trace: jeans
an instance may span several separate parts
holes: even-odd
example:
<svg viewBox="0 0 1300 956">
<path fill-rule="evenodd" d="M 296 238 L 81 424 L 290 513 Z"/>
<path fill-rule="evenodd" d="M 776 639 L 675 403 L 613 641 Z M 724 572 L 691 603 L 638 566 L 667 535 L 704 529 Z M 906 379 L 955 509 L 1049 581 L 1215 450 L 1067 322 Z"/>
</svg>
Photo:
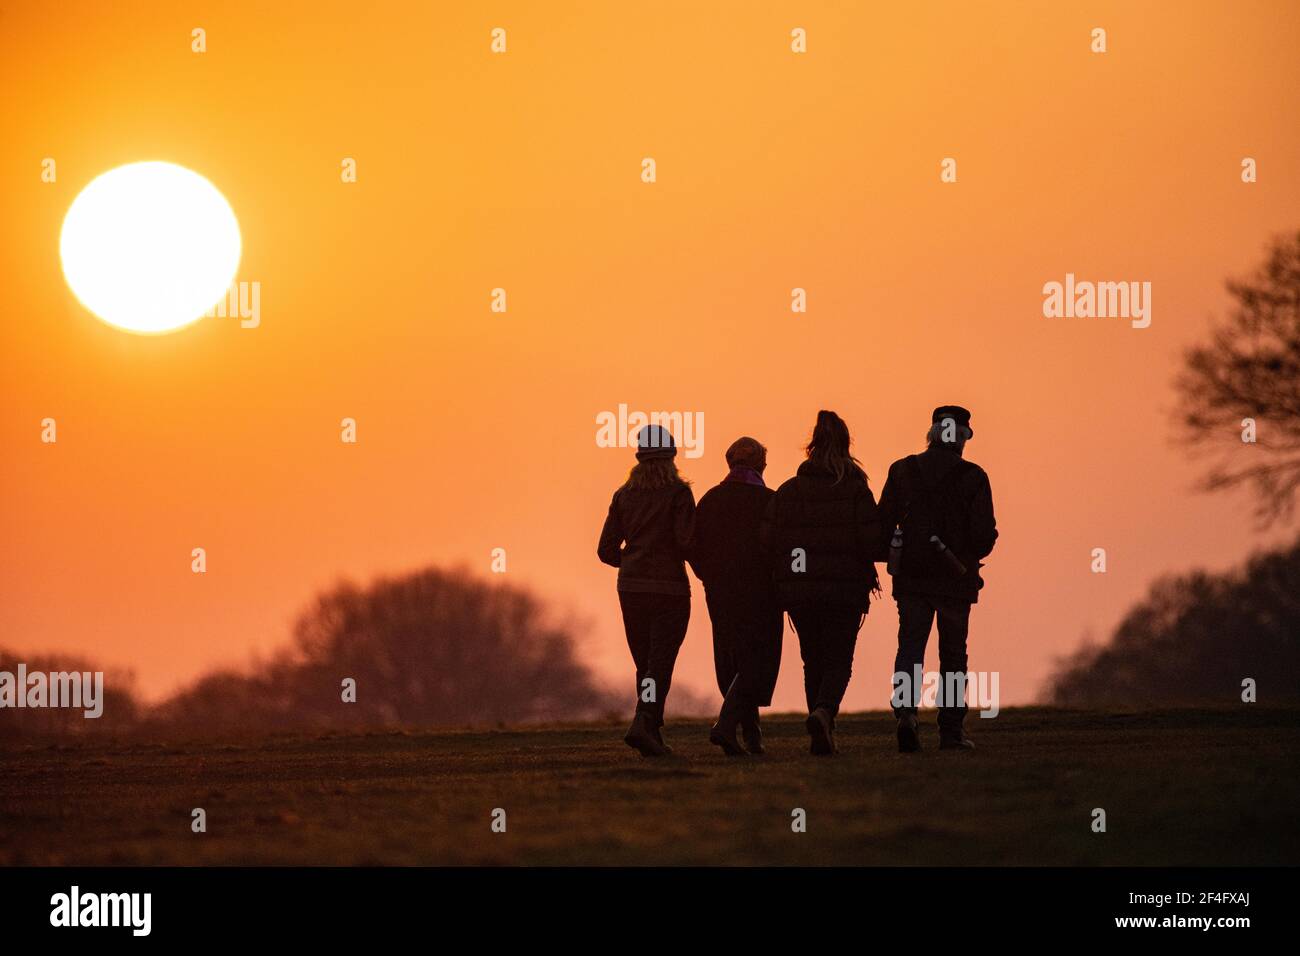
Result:
<svg viewBox="0 0 1300 956">
<path fill-rule="evenodd" d="M 922 688 L 915 676 L 919 667 L 923 674 L 925 652 L 933 622 L 938 620 L 940 688 L 938 722 L 941 734 L 960 735 L 967 708 L 964 698 L 948 700 L 943 691 L 953 687 L 953 675 L 966 673 L 968 664 L 967 643 L 971 603 L 960 599 L 928 595 L 907 594 L 896 597 L 899 616 L 898 649 L 895 662 L 893 709 L 896 717 L 915 716 Z M 912 684 L 910 700 L 903 687 L 904 679 Z"/>
<path fill-rule="evenodd" d="M 675 662 L 686 632 L 690 614 L 690 596 L 620 591 L 619 596 L 627 640 L 636 668 L 636 711 L 650 715 L 652 726 L 663 725 L 664 704 L 670 688 Z M 643 683 L 648 679 L 654 682 L 649 688 Z"/>
<path fill-rule="evenodd" d="M 805 693 L 809 712 L 823 707 L 834 719 L 849 682 L 857 637 L 864 618 L 862 611 L 851 608 L 808 606 L 791 609 L 789 613 L 799 641 L 804 667 Z"/>
</svg>

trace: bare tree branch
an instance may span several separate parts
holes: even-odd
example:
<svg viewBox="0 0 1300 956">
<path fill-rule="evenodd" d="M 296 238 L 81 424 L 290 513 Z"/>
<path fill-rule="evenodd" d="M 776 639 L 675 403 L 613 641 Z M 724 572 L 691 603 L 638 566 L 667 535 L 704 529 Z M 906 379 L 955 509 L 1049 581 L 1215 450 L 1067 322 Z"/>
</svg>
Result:
<svg viewBox="0 0 1300 956">
<path fill-rule="evenodd" d="M 1196 452 L 1216 459 L 1201 484 L 1208 491 L 1247 485 L 1253 490 L 1257 515 L 1265 525 L 1294 518 L 1296 493 L 1300 488 L 1300 365 L 1300 231 L 1276 239 L 1265 262 L 1251 279 L 1227 281 L 1226 287 L 1236 304 L 1227 319 L 1211 331 L 1210 343 L 1189 349 L 1175 384 L 1184 401 L 1177 416 L 1181 435 Z M 1254 440 L 1244 440 L 1248 419 L 1254 422 Z"/>
</svg>

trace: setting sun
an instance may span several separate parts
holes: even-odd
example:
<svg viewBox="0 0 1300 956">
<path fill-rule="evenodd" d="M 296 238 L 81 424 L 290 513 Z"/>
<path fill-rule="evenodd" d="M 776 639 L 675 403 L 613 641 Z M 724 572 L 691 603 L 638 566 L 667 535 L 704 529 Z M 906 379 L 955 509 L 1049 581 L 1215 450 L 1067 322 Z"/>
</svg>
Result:
<svg viewBox="0 0 1300 956">
<path fill-rule="evenodd" d="M 234 278 L 241 254 L 240 231 L 233 211 L 221 193 L 205 177 L 168 162 L 140 162 L 118 167 L 95 178 L 74 200 L 63 223 L 60 246 L 64 275 L 75 296 L 95 315 L 113 326 L 139 333 L 167 332 L 195 321 L 221 299 Z"/>
</svg>

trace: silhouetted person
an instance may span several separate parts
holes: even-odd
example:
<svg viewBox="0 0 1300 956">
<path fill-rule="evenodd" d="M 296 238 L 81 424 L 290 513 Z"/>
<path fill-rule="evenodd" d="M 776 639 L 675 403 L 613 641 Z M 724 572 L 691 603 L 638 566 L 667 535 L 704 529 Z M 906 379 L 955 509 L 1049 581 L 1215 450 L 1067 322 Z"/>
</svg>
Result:
<svg viewBox="0 0 1300 956">
<path fill-rule="evenodd" d="M 805 461 L 794 476 L 780 486 L 772 500 L 765 525 L 765 538 L 773 554 L 779 606 L 788 610 L 800 644 L 809 717 L 806 722 L 813 754 L 834 754 L 833 723 L 850 678 L 857 636 L 878 581 L 873 562 L 881 534 L 875 501 L 864 471 L 850 453 L 850 436 L 846 424 L 833 411 L 819 411 Z"/>
<path fill-rule="evenodd" d="M 637 462 L 624 484 L 614 493 L 596 551 L 601 561 L 619 569 L 617 586 L 627 639 L 636 668 L 637 703 L 635 716 L 624 741 L 646 756 L 661 756 L 671 751 L 662 739 L 663 713 L 677 656 L 686 633 L 690 611 L 690 588 L 683 561 L 691 538 L 695 502 L 689 486 L 679 474 L 675 464 L 676 447 L 672 435 L 659 425 L 648 425 L 638 433 Z"/>
<path fill-rule="evenodd" d="M 719 690 L 725 696 L 716 724 L 711 728 L 710 741 L 731 755 L 764 753 L 758 707 L 770 705 L 779 667 L 785 618 L 776 601 L 771 568 L 761 552 L 760 533 L 765 510 L 774 493 L 765 486 L 762 476 L 766 466 L 766 448 L 752 438 L 741 437 L 726 452 L 729 475 L 700 499 L 696 511 L 690 565 L 703 583 L 713 631 L 715 669 Z M 738 725 L 743 734 L 744 748 L 736 742 Z"/>
<path fill-rule="evenodd" d="M 974 749 L 964 732 L 965 700 L 952 693 L 954 674 L 966 675 L 969 613 L 984 583 L 978 571 L 997 538 L 990 483 L 982 468 L 962 458 L 966 441 L 973 436 L 969 410 L 948 404 L 934 409 L 927 450 L 892 464 L 880 501 L 884 548 L 889 548 L 896 528 L 901 529 L 901 554 L 890 554 L 890 568 L 899 616 L 898 649 L 895 664 L 893 700 L 900 752 L 920 750 L 916 708 L 922 689 L 916 675 L 923 666 L 925 650 L 933 621 L 938 618 L 940 682 L 938 723 L 941 749 Z"/>
</svg>

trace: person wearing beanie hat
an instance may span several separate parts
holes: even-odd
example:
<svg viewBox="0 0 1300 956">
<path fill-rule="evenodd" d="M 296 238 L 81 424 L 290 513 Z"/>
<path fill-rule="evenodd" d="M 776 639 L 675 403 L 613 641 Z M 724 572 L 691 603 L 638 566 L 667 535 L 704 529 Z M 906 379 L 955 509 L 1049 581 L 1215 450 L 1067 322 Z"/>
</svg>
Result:
<svg viewBox="0 0 1300 956">
<path fill-rule="evenodd" d="M 677 453 L 675 441 L 668 429 L 656 424 L 645 426 L 638 431 L 636 459 L 642 461 L 664 458 L 670 459 L 675 457 Z"/>
<path fill-rule="evenodd" d="M 675 464 L 676 444 L 668 429 L 649 424 L 638 432 L 636 463 L 624 484 L 614 492 L 598 542 L 597 555 L 602 562 L 618 569 L 617 588 L 626 635 L 636 671 L 636 711 L 624 741 L 645 756 L 662 756 L 672 751 L 663 740 L 664 709 L 678 653 L 686 633 L 690 612 L 690 587 L 684 564 L 694 524 L 695 501 L 689 485 L 680 475 Z"/>
<path fill-rule="evenodd" d="M 970 612 L 984 583 L 979 571 L 998 538 L 989 479 L 981 467 L 963 458 L 966 442 L 974 436 L 970 411 L 960 405 L 941 405 L 933 410 L 926 451 L 899 460 L 891 466 L 880 502 L 884 530 L 879 552 L 887 555 L 899 617 L 898 648 L 895 661 L 893 710 L 898 720 L 897 736 L 900 752 L 913 752 L 921 748 L 916 706 L 920 696 L 925 650 L 932 627 L 937 619 L 941 690 L 954 688 L 953 675 L 966 675 L 968 664 L 967 644 Z M 966 710 L 964 700 L 940 698 L 938 716 L 940 749 L 974 749 L 963 727 Z"/>
<path fill-rule="evenodd" d="M 742 437 L 733 442 L 724 455 L 730 472 L 698 502 L 689 563 L 704 587 L 713 633 L 715 673 L 724 701 L 717 721 L 710 731 L 710 740 L 730 756 L 764 753 L 758 707 L 769 706 L 779 670 L 784 620 L 776 601 L 771 571 L 761 552 L 760 533 L 764 513 L 774 492 L 765 486 L 766 448 L 754 438 Z M 744 746 L 737 742 L 737 727 L 742 731 Z"/>
</svg>

